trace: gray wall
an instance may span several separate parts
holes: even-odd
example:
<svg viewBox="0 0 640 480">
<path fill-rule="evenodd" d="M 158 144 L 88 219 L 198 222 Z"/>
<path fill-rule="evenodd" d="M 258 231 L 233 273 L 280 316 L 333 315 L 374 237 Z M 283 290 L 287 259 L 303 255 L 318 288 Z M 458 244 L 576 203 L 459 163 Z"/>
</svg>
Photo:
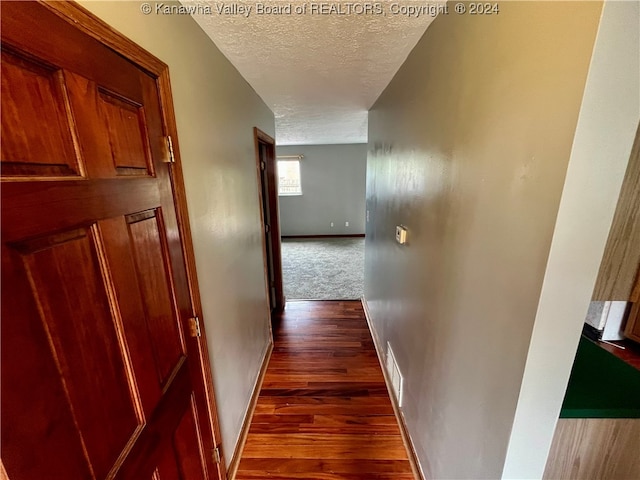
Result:
<svg viewBox="0 0 640 480">
<path fill-rule="evenodd" d="M 365 199 L 367 148 L 366 144 L 336 145 L 277 146 L 277 155 L 305 154 L 301 164 L 302 196 L 279 196 L 281 235 L 328 235 L 361 234 L 365 233 Z M 329 226 L 334 221 L 334 228 Z M 348 220 L 349 227 L 344 226 Z"/>
<path fill-rule="evenodd" d="M 191 17 L 184 15 L 141 15 L 139 2 L 103 2 L 85 1 L 81 4 L 169 65 L 197 267 L 203 305 L 203 318 L 209 344 L 224 449 L 227 461 L 231 458 L 266 349 L 270 341 L 269 312 L 264 279 L 262 243 L 253 134 L 254 125 L 273 136 L 275 131 L 273 114 Z"/>
<path fill-rule="evenodd" d="M 389 341 L 405 379 L 402 411 L 426 478 L 499 478 L 502 473 L 546 265 L 601 8 L 600 2 L 501 2 L 499 16 L 443 15 L 436 19 L 370 112 L 367 190 L 367 207 L 370 212 L 366 244 L 365 294 L 375 332 L 384 351 Z M 402 247 L 394 242 L 394 227 L 399 223 L 408 227 L 408 244 Z"/>
</svg>

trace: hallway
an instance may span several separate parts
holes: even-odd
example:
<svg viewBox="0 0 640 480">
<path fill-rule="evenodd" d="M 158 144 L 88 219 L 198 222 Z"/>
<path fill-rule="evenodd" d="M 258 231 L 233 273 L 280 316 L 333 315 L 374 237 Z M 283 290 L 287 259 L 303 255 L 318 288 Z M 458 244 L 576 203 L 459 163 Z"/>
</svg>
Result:
<svg viewBox="0 0 640 480">
<path fill-rule="evenodd" d="M 264 380 L 238 470 L 236 479 L 386 479 L 405 480 L 414 479 L 408 459 L 360 301 L 307 301 L 288 303 L 284 312 L 274 327 L 274 348 Z"/>
<path fill-rule="evenodd" d="M 611 317 L 616 336 L 640 334 L 640 214 L 640 0 L 429 2 L 441 11 L 428 13 L 424 1 L 376 2 L 377 7 L 361 13 L 350 2 L 291 0 L 291 14 L 258 13 L 262 0 L 71 1 L 7 1 L 2 5 L 1 160 L 2 301 L 1 328 L 0 480 L 102 478 L 172 480 L 484 479 L 553 478 L 640 479 L 639 435 L 624 438 L 640 421 L 606 401 L 601 405 L 611 419 L 592 408 L 566 408 L 586 314 L 593 305 L 599 327 Z M 331 256 L 331 271 L 320 271 L 307 259 L 286 264 L 281 257 L 282 237 L 362 237 L 366 247 L 344 259 L 335 254 L 310 254 L 314 261 Z M 282 270 L 299 265 L 295 291 L 283 288 Z M 303 280 L 325 285 L 340 276 L 331 290 L 302 290 Z M 270 312 L 283 308 L 286 297 L 293 300 L 275 321 Z"/>
</svg>

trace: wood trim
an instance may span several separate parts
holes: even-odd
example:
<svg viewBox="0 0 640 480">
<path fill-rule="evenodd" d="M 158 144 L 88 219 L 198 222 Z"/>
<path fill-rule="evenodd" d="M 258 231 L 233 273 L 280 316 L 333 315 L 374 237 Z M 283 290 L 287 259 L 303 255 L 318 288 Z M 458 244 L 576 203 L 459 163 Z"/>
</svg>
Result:
<svg viewBox="0 0 640 480">
<path fill-rule="evenodd" d="M 277 182 L 275 152 L 275 140 L 258 128 L 254 126 L 254 138 L 258 192 L 261 226 L 265 225 L 262 192 L 262 179 L 260 161 L 260 144 L 266 145 L 268 150 L 265 171 L 268 178 L 267 193 L 267 200 L 272 217 L 269 232 L 272 248 L 272 260 L 274 268 L 275 310 L 282 311 L 285 306 L 284 288 L 283 284 L 280 227 L 278 195 L 277 190 Z M 267 299 L 270 298 L 269 276 L 266 238 L 267 234 L 262 227 L 262 236 L 265 274 L 267 293 Z"/>
<path fill-rule="evenodd" d="M 160 75 L 164 69 L 168 68 L 165 63 L 116 30 L 108 24 L 80 5 L 72 1 L 62 2 L 37 0 L 55 14 L 72 24 L 79 30 L 110 48 L 117 53 L 131 61 L 156 77 Z"/>
<path fill-rule="evenodd" d="M 636 276 L 635 286 L 634 287 L 631 294 L 630 301 L 633 302 L 640 302 L 640 265 L 639 267 Z"/>
<path fill-rule="evenodd" d="M 243 422 L 239 438 L 234 452 L 227 470 L 229 480 L 234 480 L 236 474 L 239 466 L 243 451 L 249 431 L 259 396 L 274 346 L 273 338 L 272 338 L 264 354 L 261 368 L 256 380 L 253 391 Z"/>
<path fill-rule="evenodd" d="M 256 127 L 254 127 L 254 131 L 255 135 L 257 138 L 265 143 L 269 144 L 273 144 L 275 147 L 275 141 L 272 137 Z M 274 154 L 274 159 L 276 158 Z"/>
<path fill-rule="evenodd" d="M 178 224 L 182 241 L 190 293 L 192 301 L 193 315 L 200 318 L 201 337 L 198 343 L 199 351 L 199 357 L 204 377 L 202 380 L 205 388 L 206 401 L 208 405 L 209 421 L 214 433 L 214 443 L 213 448 L 219 448 L 221 460 L 218 467 L 223 478 L 226 476 L 224 455 L 215 396 L 213 374 L 211 368 L 206 331 L 196 267 L 196 263 L 189 218 L 181 157 L 169 72 L 167 67 L 160 75 L 157 80 L 160 92 L 162 112 L 166 134 L 172 138 L 175 163 L 169 164 L 172 166 L 171 170 L 174 198 L 178 219 Z"/>
<path fill-rule="evenodd" d="M 75 2 L 39 1 L 42 5 L 89 36 L 93 38 L 128 60 L 140 67 L 156 79 L 159 92 L 162 121 L 165 134 L 172 136 L 175 163 L 171 164 L 171 178 L 179 231 L 182 242 L 187 275 L 192 304 L 193 314 L 201 319 L 201 336 L 198 343 L 198 359 L 201 366 L 203 377 L 191 379 L 202 388 L 202 397 L 196 394 L 196 401 L 209 416 L 207 422 L 214 435 L 214 445 L 205 444 L 205 448 L 220 448 L 221 462 L 216 466 L 222 478 L 226 478 L 224 457 L 213 385 L 213 379 L 202 312 L 202 306 L 196 270 L 196 265 L 191 234 L 182 166 L 168 65 L 113 28 L 105 22 Z M 205 453 L 205 457 L 210 460 L 211 456 Z"/>
<path fill-rule="evenodd" d="M 636 277 L 636 281 L 631 296 L 630 301 L 633 302 L 631 308 L 625 327 L 624 333 L 626 337 L 637 342 L 640 342 L 640 269 L 639 269 Z"/>
<path fill-rule="evenodd" d="M 281 238 L 284 239 L 302 239 L 325 238 L 365 238 L 365 234 L 345 234 L 341 235 L 282 235 Z"/>
<path fill-rule="evenodd" d="M 412 439 L 408 431 L 404 417 L 398 405 L 396 397 L 392 393 L 392 384 L 385 367 L 384 359 L 379 340 L 373 327 L 366 298 L 364 296 L 360 298 L 367 323 L 374 345 L 386 385 L 391 401 L 395 416 L 400 427 L 401 436 L 406 449 L 408 453 L 409 460 L 413 474 L 417 480 L 425 480 L 426 478 L 419 463 Z"/>
<path fill-rule="evenodd" d="M 266 235 L 264 228 L 265 223 L 264 214 L 262 194 L 262 179 L 260 153 L 260 137 L 263 136 L 269 137 L 267 135 L 256 127 L 254 127 L 254 146 L 256 165 L 257 186 L 259 210 L 261 233 L 261 237 L 263 256 L 263 267 L 265 287 L 265 293 L 268 306 L 267 309 L 269 312 L 269 317 L 271 317 L 270 284 L 269 276 L 268 257 Z M 273 343 L 273 334 L 272 323 L 270 320 L 269 325 L 271 338 Z"/>
</svg>

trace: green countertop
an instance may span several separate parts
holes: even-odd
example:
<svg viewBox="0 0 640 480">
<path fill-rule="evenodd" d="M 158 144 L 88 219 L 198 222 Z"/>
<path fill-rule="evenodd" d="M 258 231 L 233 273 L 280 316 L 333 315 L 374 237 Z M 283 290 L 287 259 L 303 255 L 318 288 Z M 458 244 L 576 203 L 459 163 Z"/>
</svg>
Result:
<svg viewBox="0 0 640 480">
<path fill-rule="evenodd" d="M 600 347 L 589 339 L 582 337 L 580 341 L 561 411 L 560 418 L 640 418 L 640 371 Z"/>
</svg>

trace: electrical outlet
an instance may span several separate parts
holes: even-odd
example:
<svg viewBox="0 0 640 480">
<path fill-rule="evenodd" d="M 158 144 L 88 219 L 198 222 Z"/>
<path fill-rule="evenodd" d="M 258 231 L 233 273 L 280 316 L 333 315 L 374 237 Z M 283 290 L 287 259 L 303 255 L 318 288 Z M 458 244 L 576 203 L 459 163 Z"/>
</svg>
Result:
<svg viewBox="0 0 640 480">
<path fill-rule="evenodd" d="M 334 226 L 334 222 L 331 222 L 330 225 L 333 229 Z"/>
<path fill-rule="evenodd" d="M 368 208 L 366 211 L 366 222 L 369 222 L 370 218 L 370 214 Z"/>
<path fill-rule="evenodd" d="M 349 227 L 349 223 L 347 220 L 345 223 L 346 228 L 347 227 Z"/>
</svg>

